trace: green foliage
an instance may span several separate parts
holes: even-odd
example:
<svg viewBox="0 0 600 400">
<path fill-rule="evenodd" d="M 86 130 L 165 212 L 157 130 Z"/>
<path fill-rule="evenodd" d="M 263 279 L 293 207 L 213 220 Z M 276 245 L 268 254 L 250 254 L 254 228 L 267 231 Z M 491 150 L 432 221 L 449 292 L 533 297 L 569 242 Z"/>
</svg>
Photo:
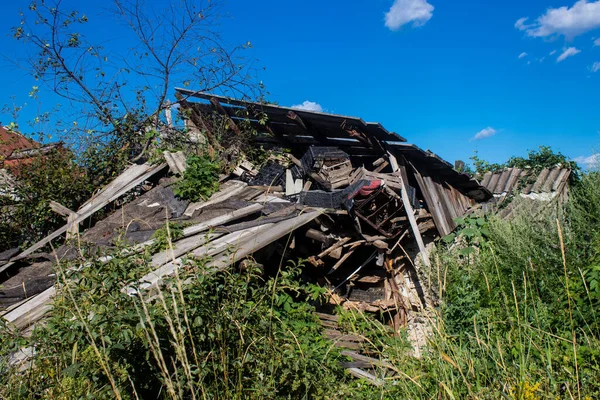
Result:
<svg viewBox="0 0 600 400">
<path fill-rule="evenodd" d="M 565 387 L 576 397 L 579 390 L 593 399 L 600 394 L 600 385 L 597 378 L 600 367 L 600 326 L 597 312 L 600 271 L 597 258 L 600 248 L 600 209 L 597 202 L 600 198 L 600 187 L 594 174 L 585 174 L 572 193 L 571 200 L 557 218 L 552 212 L 533 220 L 529 215 L 518 216 L 510 221 L 490 217 L 485 224 L 485 239 L 470 243 L 462 223 L 458 233 L 465 238 L 452 248 L 440 249 L 437 256 L 445 278 L 442 308 L 443 325 L 434 340 L 441 351 L 450 356 L 458 368 L 451 372 L 451 380 L 444 380 L 456 398 L 467 396 L 484 397 L 485 389 L 494 388 L 490 394 L 502 391 L 510 398 L 524 398 L 527 391 L 534 398 L 568 398 Z M 477 248 L 466 264 L 460 251 L 469 247 Z"/>
<path fill-rule="evenodd" d="M 469 158 L 471 159 L 474 167 L 473 175 L 482 175 L 487 172 L 494 172 L 502 169 L 506 167 L 506 164 L 489 163 L 489 162 L 480 158 L 476 149 L 473 156 Z"/>
<path fill-rule="evenodd" d="M 476 252 L 476 248 L 482 244 L 489 234 L 489 228 L 485 217 L 472 214 L 454 219 L 457 226 L 455 233 L 452 233 L 443 237 L 443 241 L 448 244 L 453 243 L 457 238 L 464 244 L 458 252 L 462 256 L 468 256 Z"/>
<path fill-rule="evenodd" d="M 89 196 L 92 190 L 89 178 L 84 169 L 76 164 L 71 153 L 64 150 L 57 150 L 44 156 L 25 161 L 11 171 L 16 175 L 14 191 L 11 196 L 0 197 L 0 206 L 2 210 L 0 214 L 0 250 L 16 246 L 25 246 L 42 238 L 52 231 L 65 224 L 65 218 L 52 211 L 49 206 L 50 201 L 55 201 L 72 210 L 76 210 Z"/>
<path fill-rule="evenodd" d="M 153 245 L 149 247 L 148 252 L 153 253 L 168 249 L 169 247 L 169 242 L 173 242 L 178 240 L 183 237 L 183 228 L 180 224 L 172 223 L 168 223 L 168 227 L 166 226 L 155 231 L 152 237 L 154 241 Z"/>
<path fill-rule="evenodd" d="M 218 162 L 206 156 L 192 156 L 187 159 L 187 167 L 183 174 L 182 180 L 178 182 L 174 189 L 174 193 L 183 199 L 192 201 L 205 200 L 209 198 L 214 193 L 219 190 L 219 183 L 218 181 L 220 169 Z"/>
<path fill-rule="evenodd" d="M 555 153 L 549 146 L 539 146 L 539 150 L 530 150 L 526 158 L 516 156 L 509 159 L 506 163 L 507 167 L 526 168 L 531 168 L 535 171 L 540 171 L 544 168 L 551 168 L 557 165 L 561 165 L 564 167 L 569 167 L 574 170 L 579 170 L 576 162 L 568 160 L 566 156 L 559 152 Z"/>
<path fill-rule="evenodd" d="M 569 160 L 566 156 L 559 152 L 555 152 L 548 146 L 539 146 L 538 150 L 529 150 L 527 157 L 512 156 L 506 163 L 490 163 L 478 157 L 477 150 L 471 158 L 474 169 L 474 175 L 482 175 L 487 172 L 494 172 L 499 171 L 505 168 L 512 168 L 531 169 L 535 174 L 540 172 L 543 168 L 551 168 L 557 165 L 570 168 L 577 173 L 579 170 L 577 163 Z"/>
<path fill-rule="evenodd" d="M 120 290 L 127 284 L 135 286 L 136 280 L 149 269 L 147 254 L 128 257 L 116 257 L 107 264 L 94 263 L 84 268 L 73 269 L 64 264 L 58 274 L 62 283 L 51 316 L 43 326 L 38 326 L 26 344 L 36 346 L 37 352 L 34 365 L 24 380 L 17 372 L 0 371 L 0 397 L 9 399 L 32 398 L 42 393 L 49 398 L 242 398 L 332 398 L 346 378 L 339 363 L 341 359 L 333 344 L 323 337 L 320 324 L 310 303 L 319 298 L 323 290 L 299 282 L 300 265 L 290 265 L 273 278 L 264 278 L 256 266 L 248 262 L 241 273 L 215 272 L 200 261 L 186 261 L 177 275 L 165 281 L 165 285 L 157 292 L 130 296 Z M 15 337 L 4 331 L 2 348 L 16 349 Z"/>
</svg>

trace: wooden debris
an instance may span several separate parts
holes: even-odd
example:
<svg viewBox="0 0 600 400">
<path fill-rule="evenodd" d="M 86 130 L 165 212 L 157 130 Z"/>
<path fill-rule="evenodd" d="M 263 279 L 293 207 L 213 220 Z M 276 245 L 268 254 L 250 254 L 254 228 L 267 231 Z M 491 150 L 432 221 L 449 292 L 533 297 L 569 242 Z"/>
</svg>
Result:
<svg viewBox="0 0 600 400">
<path fill-rule="evenodd" d="M 206 201 L 195 202 L 190 204 L 184 213 L 184 215 L 190 216 L 190 217 L 200 210 L 208 206 L 220 203 L 235 196 L 239 194 L 246 189 L 247 185 L 245 182 L 231 180 L 224 184 L 218 192 L 214 194 Z"/>
<path fill-rule="evenodd" d="M 164 151 L 163 154 L 171 172 L 177 175 L 183 175 L 183 174 L 187 167 L 186 157 L 182 151 L 177 151 L 179 152 L 172 153 L 168 151 Z"/>
<path fill-rule="evenodd" d="M 78 209 L 77 214 L 78 216 L 69 223 L 28 248 L 10 261 L 16 261 L 25 258 L 34 252 L 40 249 L 51 241 L 57 238 L 69 230 L 75 224 L 79 224 L 105 206 L 120 197 L 139 184 L 163 169 L 167 164 L 161 164 L 157 166 L 152 166 L 148 164 L 134 165 L 130 167 L 109 184 L 95 196 Z M 0 273 L 9 267 L 13 264 L 9 262 L 0 268 Z"/>
</svg>

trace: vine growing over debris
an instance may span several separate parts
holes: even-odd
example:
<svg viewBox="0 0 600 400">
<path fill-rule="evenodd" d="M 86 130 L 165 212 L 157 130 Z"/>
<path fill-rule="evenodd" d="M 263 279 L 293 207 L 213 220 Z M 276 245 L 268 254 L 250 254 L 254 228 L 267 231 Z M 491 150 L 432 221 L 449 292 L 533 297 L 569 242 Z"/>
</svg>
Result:
<svg viewBox="0 0 600 400">
<path fill-rule="evenodd" d="M 495 172 L 500 171 L 506 168 L 511 168 L 530 169 L 535 176 L 545 168 L 551 168 L 558 165 L 570 169 L 576 173 L 580 170 L 576 162 L 569 160 L 569 158 L 561 153 L 553 151 L 550 146 L 539 146 L 538 150 L 530 150 L 526 157 L 516 156 L 511 157 L 504 163 L 491 163 L 480 158 L 476 150 L 471 158 L 474 169 L 470 171 L 473 176 L 481 176 L 487 172 Z"/>
</svg>

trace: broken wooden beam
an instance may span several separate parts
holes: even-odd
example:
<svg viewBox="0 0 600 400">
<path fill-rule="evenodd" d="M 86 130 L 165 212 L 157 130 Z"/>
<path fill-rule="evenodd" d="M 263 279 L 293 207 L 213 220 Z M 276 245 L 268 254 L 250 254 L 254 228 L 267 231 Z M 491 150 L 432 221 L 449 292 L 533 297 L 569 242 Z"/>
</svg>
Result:
<svg viewBox="0 0 600 400">
<path fill-rule="evenodd" d="M 143 164 L 141 165 L 133 165 L 127 169 L 104 188 L 101 192 L 91 199 L 86 202 L 77 212 L 78 216 L 72 221 L 39 241 L 12 259 L 11 261 L 0 268 L 0 272 L 10 267 L 14 261 L 26 258 L 31 254 L 40 249 L 69 230 L 73 224 L 79 224 L 99 210 L 126 193 L 142 182 L 149 178 L 166 167 L 166 164 L 161 164 L 157 166 L 153 166 L 149 164 Z"/>
</svg>

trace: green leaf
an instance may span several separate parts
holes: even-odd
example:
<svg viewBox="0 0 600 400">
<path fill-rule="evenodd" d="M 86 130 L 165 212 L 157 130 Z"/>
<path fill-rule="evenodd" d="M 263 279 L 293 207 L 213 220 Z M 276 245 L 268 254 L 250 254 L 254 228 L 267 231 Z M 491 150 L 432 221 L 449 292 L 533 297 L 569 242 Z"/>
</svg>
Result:
<svg viewBox="0 0 600 400">
<path fill-rule="evenodd" d="M 475 248 L 469 246 L 459 250 L 459 254 L 465 256 L 467 256 L 474 253 L 475 252 Z"/>
<path fill-rule="evenodd" d="M 470 238 L 476 235 L 478 231 L 473 228 L 466 228 L 460 231 L 461 234 L 468 238 Z"/>
<path fill-rule="evenodd" d="M 453 242 L 455 240 L 456 236 L 456 235 L 454 232 L 443 237 L 443 241 L 448 244 Z"/>
</svg>

